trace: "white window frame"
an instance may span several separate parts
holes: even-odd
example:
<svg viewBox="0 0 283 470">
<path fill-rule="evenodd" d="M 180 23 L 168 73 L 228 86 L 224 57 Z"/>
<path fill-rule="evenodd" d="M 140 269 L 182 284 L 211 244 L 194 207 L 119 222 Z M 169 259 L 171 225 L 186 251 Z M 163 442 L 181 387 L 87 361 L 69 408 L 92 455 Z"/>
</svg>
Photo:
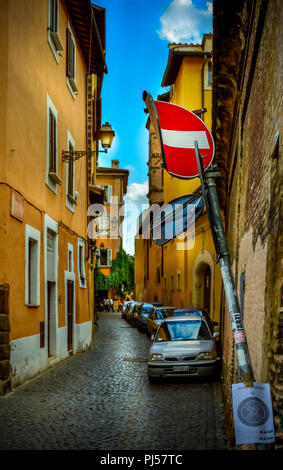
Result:
<svg viewBox="0 0 283 470">
<path fill-rule="evenodd" d="M 62 182 L 58 175 L 58 112 L 47 93 L 47 124 L 46 155 L 46 185 L 57 195 L 57 184 L 62 184 Z M 49 171 L 50 165 L 50 121 L 49 123 L 50 115 L 50 109 L 54 115 L 56 119 L 56 175 L 51 175 Z"/>
<path fill-rule="evenodd" d="M 99 257 L 98 266 L 102 268 L 108 268 L 112 266 L 112 248 L 108 248 L 106 247 L 102 249 L 98 249 L 97 248 L 97 252 L 99 250 Z M 101 251 L 107 251 L 107 264 L 103 265 L 101 263 Z M 110 262 L 108 261 L 111 260 Z"/>
<path fill-rule="evenodd" d="M 40 306 L 40 247 L 41 235 L 40 231 L 31 226 L 26 223 L 25 230 L 25 305 L 32 306 Z M 29 262 L 30 258 L 29 253 L 29 241 L 32 240 L 35 244 L 36 253 L 34 276 L 35 280 L 34 282 L 33 297 L 34 299 L 31 303 L 29 296 L 30 288 L 29 281 L 30 283 L 29 274 Z"/>
<path fill-rule="evenodd" d="M 74 213 L 75 211 L 76 198 L 75 197 L 75 160 L 68 160 L 66 164 L 66 205 L 69 210 Z M 68 193 L 69 177 L 69 165 L 72 164 L 73 166 L 73 195 L 69 195 Z M 75 142 L 68 129 L 67 134 L 67 150 L 70 150 L 70 144 L 72 145 L 74 150 L 75 150 Z"/>
<path fill-rule="evenodd" d="M 48 29 L 47 27 L 48 35 L 48 42 L 55 59 L 58 64 L 59 62 L 59 52 L 64 50 L 61 40 L 60 40 L 58 32 L 59 28 L 59 0 L 48 0 Z M 56 1 L 57 3 L 57 31 L 52 31 L 51 28 L 51 19 L 52 1 Z"/>
<path fill-rule="evenodd" d="M 80 288 L 85 288 L 87 287 L 86 283 L 85 268 L 85 243 L 83 239 L 79 238 L 78 237 L 77 254 L 77 262 L 78 272 L 79 284 Z M 80 246 L 82 249 L 82 273 L 80 270 Z M 83 281 L 82 279 L 83 277 Z"/>
<path fill-rule="evenodd" d="M 69 77 L 67 73 L 66 72 L 66 77 L 67 85 L 69 89 L 74 100 L 76 99 L 76 95 L 78 91 L 78 89 L 76 83 L 76 43 L 75 38 L 70 24 L 68 21 L 67 29 L 70 33 L 71 34 L 71 38 L 74 44 L 74 77 L 72 78 Z M 68 50 L 67 53 L 68 55 Z"/>
<path fill-rule="evenodd" d="M 112 203 L 112 199 L 113 189 L 112 185 L 96 185 L 99 187 L 103 189 L 105 193 L 106 197 L 105 204 L 109 204 Z"/>
<path fill-rule="evenodd" d="M 99 217 L 98 221 L 99 235 L 100 237 L 104 236 L 108 237 L 110 234 L 110 214 L 106 214 L 108 215 L 103 215 Z"/>
<path fill-rule="evenodd" d="M 73 273 L 74 271 L 73 254 L 73 245 L 69 243 L 68 244 L 68 270 L 66 270 L 70 273 Z"/>
</svg>

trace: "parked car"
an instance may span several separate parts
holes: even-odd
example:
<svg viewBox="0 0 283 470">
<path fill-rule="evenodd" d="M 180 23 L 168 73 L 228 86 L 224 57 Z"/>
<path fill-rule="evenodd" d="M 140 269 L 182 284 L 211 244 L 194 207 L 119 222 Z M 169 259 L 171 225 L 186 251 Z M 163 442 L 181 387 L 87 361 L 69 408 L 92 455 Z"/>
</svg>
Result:
<svg viewBox="0 0 283 470">
<path fill-rule="evenodd" d="M 131 316 L 129 321 L 130 321 L 131 324 L 136 327 L 137 325 L 137 320 L 140 310 L 140 309 L 143 304 L 142 302 L 135 302 L 135 305 Z"/>
<path fill-rule="evenodd" d="M 219 334 L 212 331 L 204 315 L 187 315 L 185 316 L 172 316 L 164 319 L 154 337 L 152 337 L 152 345 L 149 352 L 148 359 L 148 375 L 150 382 L 156 381 L 163 377 L 213 376 L 219 371 L 220 359 L 217 353 L 216 338 Z"/>
<path fill-rule="evenodd" d="M 172 316 L 173 312 L 176 308 L 169 306 L 163 306 L 161 307 L 154 307 L 152 311 L 150 312 L 146 321 L 146 332 L 149 337 L 154 333 L 156 333 L 157 330 L 162 321 L 163 320 L 169 316 Z"/>
<path fill-rule="evenodd" d="M 136 304 L 136 301 L 132 301 L 132 302 L 128 308 L 126 312 L 126 319 L 130 324 L 131 322 L 131 316 L 132 318 L 134 308 Z"/>
<path fill-rule="evenodd" d="M 122 318 L 126 319 L 126 315 L 127 311 L 128 310 L 130 306 L 133 301 L 127 301 L 123 304 L 122 311 L 122 315 L 121 313 Z"/>
<path fill-rule="evenodd" d="M 193 315 L 201 315 L 205 316 L 206 319 L 209 324 L 211 330 L 213 330 L 213 327 L 218 325 L 218 322 L 212 321 L 207 310 L 206 309 L 196 308 L 183 308 L 179 309 L 175 309 L 172 316 L 176 316 Z"/>
<path fill-rule="evenodd" d="M 153 309 L 154 308 L 153 304 L 149 303 L 143 303 L 140 309 L 139 314 L 137 318 L 136 325 L 137 323 L 137 329 L 141 332 L 145 332 L 146 330 L 146 323 L 148 316 Z"/>
</svg>

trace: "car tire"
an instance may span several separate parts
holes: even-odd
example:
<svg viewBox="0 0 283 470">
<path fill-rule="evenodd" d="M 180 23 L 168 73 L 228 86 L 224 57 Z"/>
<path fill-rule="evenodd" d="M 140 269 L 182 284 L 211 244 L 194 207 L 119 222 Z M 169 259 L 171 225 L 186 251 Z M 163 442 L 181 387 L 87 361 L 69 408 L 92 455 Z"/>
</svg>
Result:
<svg viewBox="0 0 283 470">
<path fill-rule="evenodd" d="M 161 379 L 158 377 L 152 377 L 148 375 L 148 379 L 151 385 L 152 384 L 156 384 L 160 383 Z"/>
</svg>

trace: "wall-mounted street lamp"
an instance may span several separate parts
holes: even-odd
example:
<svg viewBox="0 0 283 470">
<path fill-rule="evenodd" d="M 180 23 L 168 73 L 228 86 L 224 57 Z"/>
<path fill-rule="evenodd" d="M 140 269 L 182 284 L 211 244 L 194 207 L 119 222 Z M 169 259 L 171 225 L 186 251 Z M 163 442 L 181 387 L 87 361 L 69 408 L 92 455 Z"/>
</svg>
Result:
<svg viewBox="0 0 283 470">
<path fill-rule="evenodd" d="M 102 146 L 105 150 L 97 150 L 101 152 L 107 153 L 108 149 L 111 147 L 115 134 L 110 124 L 107 122 L 101 126 L 101 127 L 94 137 L 98 140 L 100 140 Z M 62 151 L 62 157 L 63 161 L 67 162 L 70 160 L 77 160 L 85 156 L 88 158 L 92 156 L 98 152 L 95 150 L 92 151 L 88 150 L 71 150 L 67 151 Z"/>
<path fill-rule="evenodd" d="M 115 134 L 111 126 L 107 121 L 105 124 L 103 124 L 98 132 L 98 139 L 100 139 L 102 147 L 104 148 L 104 152 L 107 153 L 108 149 L 111 148 L 111 147 Z"/>
</svg>

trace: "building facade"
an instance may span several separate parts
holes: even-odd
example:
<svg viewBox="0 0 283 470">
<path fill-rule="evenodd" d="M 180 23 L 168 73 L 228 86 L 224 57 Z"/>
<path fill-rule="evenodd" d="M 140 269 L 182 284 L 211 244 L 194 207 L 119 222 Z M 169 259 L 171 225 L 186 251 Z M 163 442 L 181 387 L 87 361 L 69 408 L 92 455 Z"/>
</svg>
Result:
<svg viewBox="0 0 283 470">
<path fill-rule="evenodd" d="M 271 388 L 276 436 L 275 448 L 283 448 L 282 388 L 283 384 L 282 275 L 283 258 L 282 193 L 283 171 L 282 138 L 283 129 L 282 110 L 283 85 L 282 48 L 283 8 L 279 0 L 245 2 L 214 0 L 214 69 L 213 132 L 216 144 L 216 160 L 221 170 L 221 177 L 217 183 L 220 200 L 227 222 L 227 236 L 231 258 L 255 380 L 259 382 L 270 383 Z M 234 441 L 232 418 L 231 383 L 239 381 L 237 363 L 229 314 L 225 303 L 223 318 L 223 385 L 227 434 L 232 444 Z"/>
<path fill-rule="evenodd" d="M 216 262 L 216 254 L 205 209 L 195 223 L 195 233 L 184 234 L 182 240 L 176 238 L 160 246 L 156 245 L 151 237 L 145 239 L 140 232 L 136 239 L 136 261 L 135 265 L 136 293 L 136 300 L 153 301 L 160 301 L 165 305 L 171 305 L 177 308 L 192 307 L 206 308 L 214 321 L 220 322 L 220 313 L 222 286 L 220 269 Z M 170 44 L 168 60 L 162 83 L 166 87 L 170 86 L 170 91 L 160 95 L 157 99 L 179 105 L 189 110 L 198 112 L 208 127 L 211 127 L 212 89 L 212 33 L 203 36 L 202 44 Z M 200 186 L 199 178 L 188 180 L 179 179 L 172 176 L 162 168 L 162 154 L 150 120 L 146 123 L 149 130 L 149 203 L 161 205 L 169 203 L 179 197 L 192 195 L 196 193 Z M 207 110 L 201 113 L 202 108 Z"/>
<path fill-rule="evenodd" d="M 130 170 L 119 168 L 119 160 L 112 160 L 111 167 L 97 167 L 96 172 L 96 185 L 102 189 L 105 195 L 104 202 L 104 212 L 97 220 L 96 243 L 96 253 L 99 270 L 106 276 L 111 275 L 112 260 L 116 259 L 116 256 L 122 246 L 123 234 L 124 206 L 124 197 L 127 192 L 128 179 Z M 113 292 L 104 292 L 104 295 L 113 297 Z"/>
<path fill-rule="evenodd" d="M 89 1 L 81 2 L 74 0 L 32 0 L 25 2 L 18 0 L 9 0 L 1 3 L 0 11 L 1 25 L 1 67 L 0 72 L 2 88 L 0 96 L 1 120 L 0 143 L 0 201 L 0 255 L 1 259 L 0 278 L 0 339 L 0 380 L 4 391 L 5 387 L 16 386 L 71 354 L 86 349 L 91 345 L 93 319 L 89 304 L 89 288 L 88 269 L 89 247 L 87 235 L 87 209 L 89 204 L 88 181 L 88 161 L 85 155 L 77 160 L 63 158 L 63 152 L 70 153 L 87 150 L 87 76 L 93 74 L 100 79 L 106 69 L 102 47 L 105 22 L 105 10 L 98 7 L 92 7 Z M 91 50 L 89 44 L 90 34 L 92 38 Z"/>
</svg>

